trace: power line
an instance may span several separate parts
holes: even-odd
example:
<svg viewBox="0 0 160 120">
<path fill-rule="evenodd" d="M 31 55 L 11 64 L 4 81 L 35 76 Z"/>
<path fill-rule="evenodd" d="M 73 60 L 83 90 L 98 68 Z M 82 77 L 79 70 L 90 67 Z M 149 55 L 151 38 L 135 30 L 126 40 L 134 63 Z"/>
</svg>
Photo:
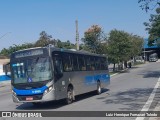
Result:
<svg viewBox="0 0 160 120">
<path fill-rule="evenodd" d="M 0 37 L 0 40 L 2 38 L 8 34 L 12 33 L 10 32 L 8 32 L 6 33 Z"/>
</svg>

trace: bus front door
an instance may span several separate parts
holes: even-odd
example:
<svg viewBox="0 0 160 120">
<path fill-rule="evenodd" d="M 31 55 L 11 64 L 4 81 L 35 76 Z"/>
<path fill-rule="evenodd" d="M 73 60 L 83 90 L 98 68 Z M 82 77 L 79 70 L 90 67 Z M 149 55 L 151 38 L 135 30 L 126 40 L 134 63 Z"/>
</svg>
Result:
<svg viewBox="0 0 160 120">
<path fill-rule="evenodd" d="M 63 70 L 62 59 L 60 55 L 61 54 L 55 53 L 53 55 L 54 72 L 54 78 L 55 90 L 56 94 L 55 92 L 56 101 L 57 100 L 61 99 L 65 97 L 65 88 L 63 84 L 63 78 L 64 80 L 63 75 Z"/>
</svg>

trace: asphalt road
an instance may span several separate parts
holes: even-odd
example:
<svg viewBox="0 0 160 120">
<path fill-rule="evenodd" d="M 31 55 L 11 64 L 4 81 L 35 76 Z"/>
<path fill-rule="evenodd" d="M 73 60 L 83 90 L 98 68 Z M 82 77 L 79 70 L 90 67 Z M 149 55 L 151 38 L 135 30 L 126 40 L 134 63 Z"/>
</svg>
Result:
<svg viewBox="0 0 160 120">
<path fill-rule="evenodd" d="M 9 85 L 2 87 L 0 87 L 0 110 L 7 111 L 16 110 L 20 111 L 29 110 L 38 111 L 36 110 L 49 111 L 103 111 L 136 111 L 147 110 L 152 111 L 158 108 L 160 111 L 159 107 L 160 93 L 160 86 L 158 81 L 160 76 L 160 62 L 150 62 L 152 63 L 148 63 L 134 67 L 125 72 L 122 73 L 111 77 L 111 83 L 108 87 L 104 89 L 102 94 L 101 95 L 97 95 L 93 92 L 82 95 L 76 97 L 76 101 L 70 105 L 66 105 L 62 102 L 64 101 L 49 102 L 37 107 L 32 105 L 31 103 L 27 103 L 21 104 L 12 102 L 11 95 L 10 87 Z M 116 117 L 112 118 L 106 117 L 96 118 L 98 117 L 92 118 L 86 118 L 82 117 L 84 118 L 65 118 L 66 119 L 64 120 L 86 119 L 99 120 L 103 119 L 104 120 L 111 119 L 116 120 L 114 119 L 120 120 L 118 119 L 126 120 L 130 119 L 132 120 L 137 119 L 136 117 L 126 118 L 121 117 L 119 118 Z M 59 120 L 64 119 L 64 118 L 57 118 L 53 117 L 55 118 L 40 118 L 42 119 L 46 119 Z M 0 118 L 0 119 L 5 120 L 9 120 L 13 118 Z M 146 120 L 152 118 L 143 118 Z M 25 119 L 28 120 L 28 118 Z M 142 117 L 141 120 L 143 119 Z"/>
</svg>

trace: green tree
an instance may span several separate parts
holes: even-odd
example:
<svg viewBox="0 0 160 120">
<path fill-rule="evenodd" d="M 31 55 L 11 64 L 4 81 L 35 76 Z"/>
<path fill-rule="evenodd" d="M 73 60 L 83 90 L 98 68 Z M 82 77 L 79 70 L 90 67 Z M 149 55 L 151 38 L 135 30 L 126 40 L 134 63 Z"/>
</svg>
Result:
<svg viewBox="0 0 160 120">
<path fill-rule="evenodd" d="M 86 48 L 91 52 L 100 54 L 104 53 L 104 49 L 103 51 L 104 46 L 103 46 L 102 42 L 106 41 L 106 38 L 104 32 L 103 32 L 101 27 L 97 25 L 94 25 L 90 27 L 84 34 L 84 38 L 81 40 L 85 43 L 83 44 L 87 47 L 83 47 Z"/>
<path fill-rule="evenodd" d="M 0 55 L 7 56 L 11 53 L 10 52 L 8 49 L 4 48 L 3 48 L 0 53 Z"/>
<path fill-rule="evenodd" d="M 38 47 L 43 47 L 48 45 L 49 44 L 50 44 L 52 36 L 47 34 L 45 31 L 43 31 L 40 33 L 40 37 L 39 40 L 36 41 L 35 46 Z M 52 40 L 52 42 L 53 42 L 53 41 Z"/>
<path fill-rule="evenodd" d="M 142 10 L 146 10 L 144 11 L 148 12 L 148 10 L 152 10 L 158 7 L 160 7 L 160 0 L 138 0 L 138 3 L 140 3 L 140 8 L 141 6 Z"/>
<path fill-rule="evenodd" d="M 16 51 L 29 48 L 34 47 L 34 44 L 30 43 L 24 43 L 26 44 L 18 45 L 14 44 L 14 45 L 9 47 L 8 49 L 4 48 L 1 50 L 0 55 L 8 56 L 12 53 Z"/>
<path fill-rule="evenodd" d="M 75 45 L 68 40 L 66 42 L 62 42 L 64 48 L 69 49 L 75 49 Z"/>
<path fill-rule="evenodd" d="M 109 32 L 108 47 L 108 54 L 109 60 L 113 62 L 114 64 L 113 72 L 114 70 L 115 72 L 115 64 L 118 63 L 118 64 L 123 62 L 129 60 L 131 56 L 130 53 L 131 55 L 131 42 L 129 38 L 129 34 L 123 31 L 119 31 L 115 29 L 116 30 L 111 30 L 110 34 Z"/>
<path fill-rule="evenodd" d="M 73 49 L 77 48 L 76 47 L 75 44 L 71 43 L 68 39 L 66 42 L 62 42 L 62 41 L 58 39 L 57 42 L 57 47 L 60 48 Z"/>
<path fill-rule="evenodd" d="M 129 37 L 131 44 L 131 54 L 130 52 L 131 56 L 132 57 L 134 58 L 135 61 L 135 57 L 141 54 L 142 52 L 143 45 L 144 39 L 142 37 L 135 35 L 130 34 Z"/>
<path fill-rule="evenodd" d="M 146 31 L 148 31 L 149 35 L 148 44 L 149 46 L 153 46 L 154 44 L 158 44 L 156 45 L 160 46 L 160 8 L 157 8 L 156 11 L 157 14 L 153 15 L 152 13 L 149 20 L 149 22 L 145 22 L 144 24 L 146 27 Z"/>
</svg>

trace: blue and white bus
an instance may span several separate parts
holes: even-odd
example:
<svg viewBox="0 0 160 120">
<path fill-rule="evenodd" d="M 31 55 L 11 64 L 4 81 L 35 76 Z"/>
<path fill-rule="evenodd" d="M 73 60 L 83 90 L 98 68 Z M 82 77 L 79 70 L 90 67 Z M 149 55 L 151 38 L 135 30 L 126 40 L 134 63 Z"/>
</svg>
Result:
<svg viewBox="0 0 160 120">
<path fill-rule="evenodd" d="M 79 51 L 75 51 L 66 49 L 62 49 L 49 46 L 50 47 L 32 48 L 19 51 L 12 53 L 10 59 L 11 77 L 12 93 L 12 97 L 14 102 L 31 102 L 36 105 L 42 102 L 65 99 L 68 104 L 73 102 L 75 100 L 75 96 L 81 94 L 92 91 L 96 90 L 99 95 L 102 91 L 102 88 L 107 86 L 110 82 L 110 78 L 108 70 L 107 60 L 105 56 L 89 53 Z"/>
</svg>

